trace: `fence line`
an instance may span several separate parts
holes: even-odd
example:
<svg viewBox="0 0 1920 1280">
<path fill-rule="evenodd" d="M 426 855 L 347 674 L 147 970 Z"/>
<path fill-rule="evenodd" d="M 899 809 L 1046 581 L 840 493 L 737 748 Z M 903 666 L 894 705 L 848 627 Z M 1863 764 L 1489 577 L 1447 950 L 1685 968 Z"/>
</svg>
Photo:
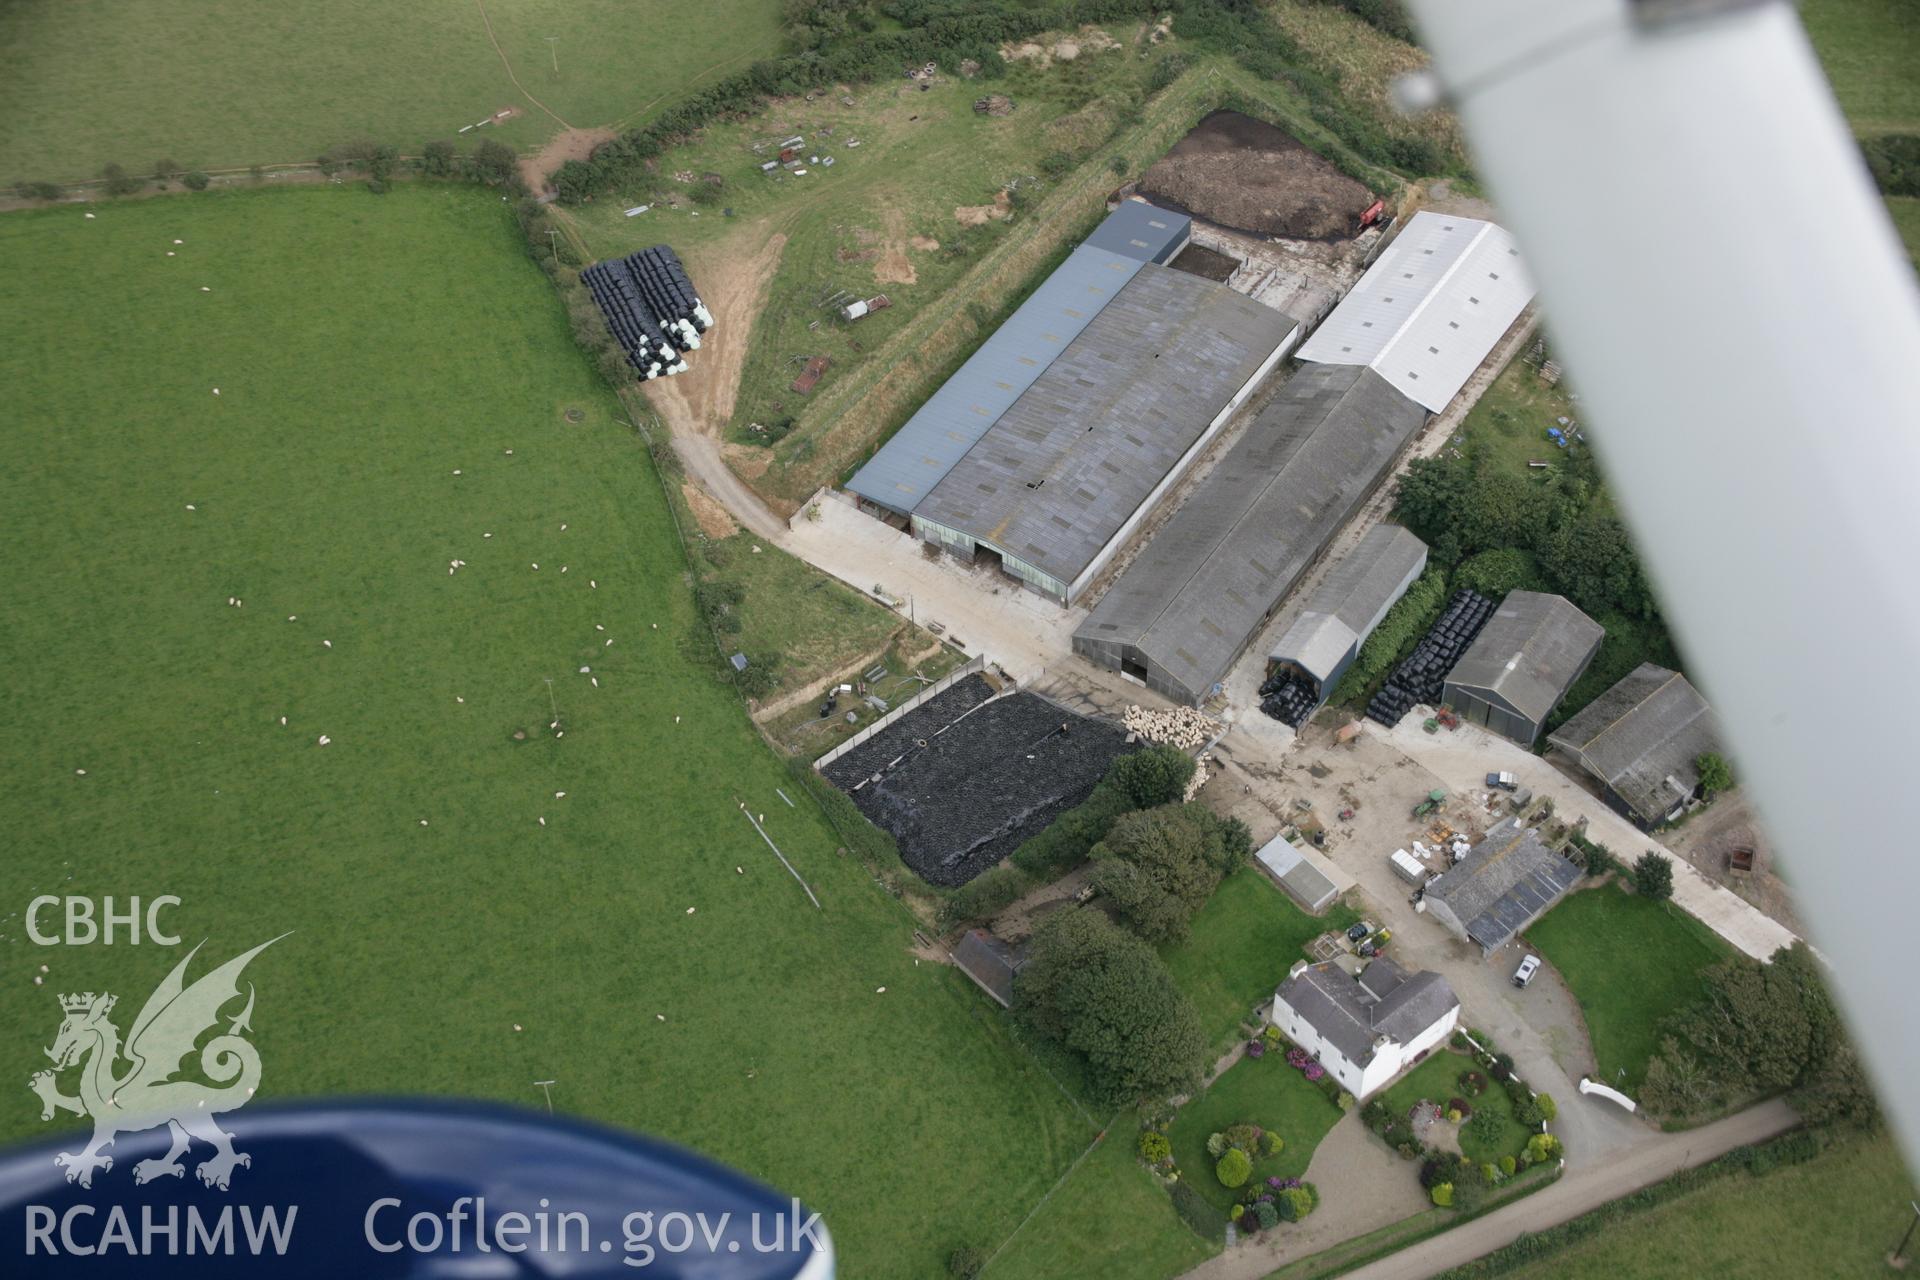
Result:
<svg viewBox="0 0 1920 1280">
<path fill-rule="evenodd" d="M 975 655 L 967 663 L 944 676 L 887 713 L 815 761 L 812 768 L 822 772 L 826 766 L 864 742 L 927 700 L 945 691 L 961 679 L 985 669 L 984 655 Z"/>
</svg>

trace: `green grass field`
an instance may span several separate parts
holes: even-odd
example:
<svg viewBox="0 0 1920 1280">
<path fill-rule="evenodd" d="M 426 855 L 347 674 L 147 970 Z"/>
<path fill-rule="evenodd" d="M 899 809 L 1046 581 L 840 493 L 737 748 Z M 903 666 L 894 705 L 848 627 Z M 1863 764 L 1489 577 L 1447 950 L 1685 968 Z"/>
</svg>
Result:
<svg viewBox="0 0 1920 1280">
<path fill-rule="evenodd" d="M 1920 131 L 1920 36 L 1920 10 L 1908 0 L 1800 0 L 1799 13 L 1842 107 L 1858 135 Z"/>
<path fill-rule="evenodd" d="M 1337 903 L 1319 918 L 1306 913 L 1256 869 L 1248 866 L 1228 877 L 1193 920 L 1189 940 L 1161 951 L 1180 987 L 1196 1005 L 1203 1030 L 1224 1048 L 1257 1003 L 1270 1000 L 1294 960 L 1305 958 L 1304 945 L 1323 931 L 1344 928 L 1360 917 L 1343 903 Z"/>
<path fill-rule="evenodd" d="M 1278 1153 L 1255 1160 L 1254 1179 L 1301 1177 L 1305 1172 L 1317 1145 L 1343 1114 L 1324 1093 L 1276 1052 L 1257 1059 L 1243 1057 L 1180 1110 L 1169 1133 L 1174 1157 L 1183 1179 L 1224 1213 L 1239 1197 L 1239 1191 L 1223 1186 L 1214 1172 L 1216 1162 L 1205 1146 L 1210 1135 L 1236 1124 L 1251 1123 L 1279 1134 L 1285 1143 Z"/>
<path fill-rule="evenodd" d="M 1213 1249 L 1181 1221 L 1169 1197 L 1135 1158 L 1135 1129 L 1124 1116 L 1113 1124 L 1103 1142 L 1006 1246 L 983 1275 L 983 1280 L 1104 1280 L 1121 1275 L 1136 1280 L 1156 1280 L 1179 1275 L 1212 1255 Z"/>
<path fill-rule="evenodd" d="M 114 161 L 137 173 L 163 157 L 207 169 L 312 160 L 325 148 L 362 137 L 396 144 L 406 153 L 511 106 L 522 113 L 499 128 L 498 136 L 522 149 L 536 148 L 566 124 L 583 129 L 632 122 L 703 81 L 718 78 L 780 48 L 779 6 L 764 0 L 720 0 L 693 22 L 662 1 L 489 0 L 423 0 L 393 7 L 360 0 L 301 6 L 295 19 L 284 8 L 217 0 L 191 5 L 153 5 L 130 0 L 20 0 L 0 8 L 0 48 L 7 49 L 7 72 L 0 79 L 0 181 L 84 179 Z"/>
<path fill-rule="evenodd" d="M 1500 1129 L 1491 1139 L 1483 1140 L 1463 1123 L 1459 1131 L 1461 1152 L 1477 1162 L 1497 1162 L 1502 1155 L 1519 1155 L 1532 1131 L 1515 1120 L 1512 1102 L 1498 1082 L 1490 1081 L 1479 1097 L 1467 1097 L 1458 1080 L 1463 1073 L 1474 1068 L 1474 1061 L 1466 1055 L 1441 1049 L 1380 1095 L 1386 1106 L 1397 1116 L 1405 1117 L 1423 1098 L 1445 1109 L 1454 1096 L 1469 1102 L 1477 1113 L 1490 1112 L 1501 1119 Z"/>
<path fill-rule="evenodd" d="M 1669 904 L 1652 902 L 1612 884 L 1571 894 L 1528 930 L 1525 938 L 1557 971 L 1578 1000 L 1587 1023 L 1601 1079 L 1632 1091 L 1642 1080 L 1649 1060 L 1659 1048 L 1661 1022 L 1700 995 L 1699 973 L 1730 954 L 1728 947 L 1704 927 Z"/>
<path fill-rule="evenodd" d="M 10 916 L 38 892 L 181 897 L 169 923 L 214 961 L 291 930 L 250 968 L 267 1094 L 423 1093 L 537 1102 L 532 1080 L 553 1078 L 558 1108 L 689 1143 L 795 1192 L 824 1212 L 852 1275 L 938 1275 L 953 1243 L 1003 1239 L 1086 1145 L 1092 1130 L 958 973 L 911 958 L 911 921 L 836 844 L 818 812 L 780 803 L 784 773 L 698 647 L 684 565 L 647 454 L 570 342 L 560 310 L 497 200 L 464 188 L 408 186 L 383 199 L 349 188 L 212 195 L 7 215 L 0 223 L 0 369 L 14 426 L 0 524 L 15 571 L 0 611 L 7 734 L 0 765 L 14 854 L 0 862 L 0 894 Z M 21 1079 L 59 1022 L 58 991 L 111 989 L 134 1008 L 178 957 L 162 947 L 31 947 L 11 917 L 0 924 L 11 975 L 0 1000 Z M 825 904 L 816 913 L 736 810 L 752 805 Z M 26 1100 L 0 1113 L 0 1139 L 43 1133 Z"/>
<path fill-rule="evenodd" d="M 1889 1136 L 1841 1139 L 1807 1163 L 1779 1168 L 1757 1178 L 1737 1174 L 1608 1227 L 1600 1236 L 1554 1253 L 1536 1265 L 1504 1274 L 1536 1280 L 1658 1280 L 1678 1276 L 1713 1276 L 1722 1280 L 1771 1280 L 1780 1276 L 1873 1277 L 1891 1274 L 1885 1260 L 1913 1218 L 1915 1186 Z"/>
<path fill-rule="evenodd" d="M 755 330 L 728 436 L 741 444 L 765 444 L 774 438 L 751 425 L 778 429 L 859 366 L 1011 230 L 1004 219 L 963 227 L 956 209 L 991 205 L 997 192 L 1015 179 L 1033 180 L 1043 155 L 1098 143 L 1116 126 L 1121 105 L 1138 101 L 1150 63 L 1127 50 L 1112 50 L 1042 71 L 1020 64 L 998 82 L 943 77 L 927 92 L 902 78 L 855 89 L 850 106 L 838 96 L 782 100 L 760 117 L 717 124 L 661 159 L 659 174 L 571 211 L 595 258 L 670 239 L 699 280 L 721 261 L 758 253 L 775 234 L 786 237 Z M 805 163 L 806 176 L 762 173 L 759 166 L 777 154 L 772 144 L 797 133 L 807 138 L 802 157 L 832 157 L 833 165 Z M 820 303 L 838 290 L 859 298 L 884 292 L 894 305 L 849 325 Z M 790 391 L 798 357 L 826 354 L 832 363 L 821 384 L 809 396 Z M 716 174 L 725 184 L 715 205 L 696 206 L 674 173 Z M 996 118 L 975 113 L 972 103 L 985 92 L 1006 93 L 1018 104 L 1012 115 Z M 629 220 L 622 210 L 643 204 L 655 208 Z"/>
</svg>

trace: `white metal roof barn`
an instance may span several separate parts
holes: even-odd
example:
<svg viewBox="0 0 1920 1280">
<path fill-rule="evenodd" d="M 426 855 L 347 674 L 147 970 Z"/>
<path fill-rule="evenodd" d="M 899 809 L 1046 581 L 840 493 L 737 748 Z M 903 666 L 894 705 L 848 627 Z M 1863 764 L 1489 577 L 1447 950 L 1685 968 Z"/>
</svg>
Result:
<svg viewBox="0 0 1920 1280">
<path fill-rule="evenodd" d="M 1297 353 L 1301 361 L 1369 366 L 1400 392 L 1437 414 L 1444 409 L 1528 304 L 1535 291 L 1510 233 L 1492 222 L 1423 211 L 1417 213 Z"/>
</svg>

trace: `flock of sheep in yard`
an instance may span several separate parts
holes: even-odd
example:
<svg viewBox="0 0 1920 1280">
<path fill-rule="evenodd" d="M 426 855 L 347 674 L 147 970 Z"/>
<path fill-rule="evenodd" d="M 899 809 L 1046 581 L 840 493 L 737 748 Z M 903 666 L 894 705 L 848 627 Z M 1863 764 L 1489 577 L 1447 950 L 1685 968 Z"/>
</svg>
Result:
<svg viewBox="0 0 1920 1280">
<path fill-rule="evenodd" d="M 1123 716 L 1123 725 L 1133 737 L 1189 752 L 1212 741 L 1221 726 L 1215 720 L 1194 708 L 1180 707 L 1161 712 L 1130 704 Z M 1197 761 L 1197 766 L 1183 794 L 1183 802 L 1191 802 L 1210 778 L 1210 752 L 1202 752 Z"/>
</svg>

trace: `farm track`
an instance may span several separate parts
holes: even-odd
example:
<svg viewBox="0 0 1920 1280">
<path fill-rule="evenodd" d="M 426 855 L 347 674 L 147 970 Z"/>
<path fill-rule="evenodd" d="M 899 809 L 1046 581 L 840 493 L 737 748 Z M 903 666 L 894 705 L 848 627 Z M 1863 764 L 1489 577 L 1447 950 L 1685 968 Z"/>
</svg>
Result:
<svg viewBox="0 0 1920 1280">
<path fill-rule="evenodd" d="M 575 127 L 548 107 L 522 84 L 515 73 L 511 63 L 497 39 L 486 11 L 484 0 L 475 0 L 481 15 L 488 39 L 498 55 L 509 79 L 517 90 L 531 103 L 567 130 L 572 131 Z"/>
</svg>

